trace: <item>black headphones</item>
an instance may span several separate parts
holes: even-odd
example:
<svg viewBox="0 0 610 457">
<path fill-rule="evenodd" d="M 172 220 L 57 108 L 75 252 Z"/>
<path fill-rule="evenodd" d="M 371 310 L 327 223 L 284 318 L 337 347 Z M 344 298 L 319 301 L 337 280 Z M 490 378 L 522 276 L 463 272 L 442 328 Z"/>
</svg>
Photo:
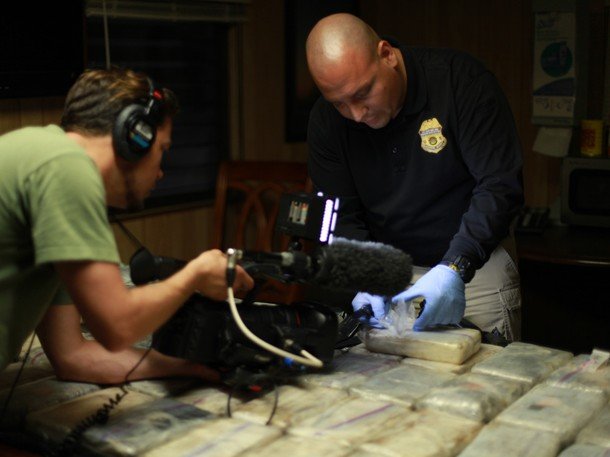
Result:
<svg viewBox="0 0 610 457">
<path fill-rule="evenodd" d="M 160 116 L 161 108 L 164 102 L 164 98 L 162 90 L 156 88 L 152 80 L 148 79 L 149 85 L 149 92 L 146 99 L 141 102 L 131 104 L 122 109 L 115 121 L 113 129 L 113 145 L 117 154 L 124 159 L 130 162 L 136 162 L 146 155 L 151 148 L 155 140 L 156 136 L 157 127 L 160 121 Z"/>
</svg>

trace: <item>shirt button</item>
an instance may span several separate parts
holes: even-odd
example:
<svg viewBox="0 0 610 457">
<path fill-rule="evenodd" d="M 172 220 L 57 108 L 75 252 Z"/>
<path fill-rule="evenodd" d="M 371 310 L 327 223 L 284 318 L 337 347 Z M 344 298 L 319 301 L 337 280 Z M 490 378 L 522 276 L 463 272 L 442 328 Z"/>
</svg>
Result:
<svg viewBox="0 0 610 457">
<path fill-rule="evenodd" d="M 395 147 L 392 148 L 392 153 L 396 154 L 398 151 L 399 150 Z"/>
</svg>

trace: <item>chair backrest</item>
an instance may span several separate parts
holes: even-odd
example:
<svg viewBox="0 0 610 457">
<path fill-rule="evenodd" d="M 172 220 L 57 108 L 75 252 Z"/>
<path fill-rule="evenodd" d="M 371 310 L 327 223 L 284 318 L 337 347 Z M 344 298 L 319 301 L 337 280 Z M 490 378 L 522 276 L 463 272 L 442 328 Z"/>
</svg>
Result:
<svg viewBox="0 0 610 457">
<path fill-rule="evenodd" d="M 289 237 L 274 230 L 278 215 L 281 194 L 302 191 L 311 191 L 306 164 L 295 162 L 245 161 L 226 161 L 221 163 L 217 179 L 214 215 L 214 225 L 212 247 L 224 250 L 230 247 L 268 252 L 282 251 L 287 249 L 290 242 Z M 274 281 L 272 285 L 267 285 L 257 296 L 257 300 L 278 303 L 287 303 L 303 296 L 303 289 L 296 285 L 278 283 Z"/>
</svg>

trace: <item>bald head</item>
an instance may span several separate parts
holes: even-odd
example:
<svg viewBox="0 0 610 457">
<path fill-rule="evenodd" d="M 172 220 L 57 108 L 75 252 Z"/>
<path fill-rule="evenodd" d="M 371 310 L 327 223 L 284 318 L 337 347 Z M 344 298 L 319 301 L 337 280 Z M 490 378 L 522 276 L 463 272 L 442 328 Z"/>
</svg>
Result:
<svg viewBox="0 0 610 457">
<path fill-rule="evenodd" d="M 407 81 L 406 70 L 400 49 L 393 47 L 388 41 L 380 39 L 373 29 L 360 19 L 350 14 L 341 13 L 328 16 L 320 20 L 311 30 L 306 43 L 306 56 L 311 75 L 325 100 L 333 105 L 343 117 L 376 129 L 385 126 L 397 115 L 405 99 Z"/>
<path fill-rule="evenodd" d="M 378 43 L 380 39 L 373 29 L 360 19 L 355 16 L 345 13 L 340 13 L 328 16 L 322 19 L 314 26 L 309 35 L 306 44 L 306 55 L 310 71 L 314 77 L 323 69 L 348 63 L 356 57 L 371 59 L 375 57 Z"/>
</svg>

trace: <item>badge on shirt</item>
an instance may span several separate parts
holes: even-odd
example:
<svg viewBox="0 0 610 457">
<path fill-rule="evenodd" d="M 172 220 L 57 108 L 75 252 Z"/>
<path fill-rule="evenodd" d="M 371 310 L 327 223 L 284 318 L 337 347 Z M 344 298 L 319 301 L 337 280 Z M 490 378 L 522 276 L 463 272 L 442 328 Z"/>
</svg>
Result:
<svg viewBox="0 0 610 457">
<path fill-rule="evenodd" d="M 427 152 L 435 154 L 441 151 L 447 143 L 447 139 L 442 134 L 442 126 L 435 117 L 422 122 L 419 132 L 421 139 L 421 148 Z"/>
</svg>

